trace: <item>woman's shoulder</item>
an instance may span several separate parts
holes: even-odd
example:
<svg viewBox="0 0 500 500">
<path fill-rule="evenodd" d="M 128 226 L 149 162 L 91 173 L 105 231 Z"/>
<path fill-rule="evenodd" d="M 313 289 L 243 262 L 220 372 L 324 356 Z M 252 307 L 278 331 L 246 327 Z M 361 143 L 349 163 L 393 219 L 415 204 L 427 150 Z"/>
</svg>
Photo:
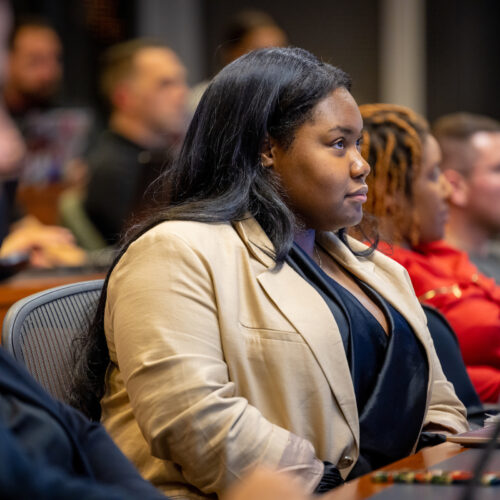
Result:
<svg viewBox="0 0 500 500">
<path fill-rule="evenodd" d="M 167 221 L 160 223 L 148 230 L 130 245 L 130 248 L 154 245 L 160 246 L 163 244 L 173 245 L 176 241 L 193 248 L 200 247 L 206 249 L 220 244 L 221 239 L 230 239 L 236 236 L 234 229 L 229 222 L 211 223 L 192 221 L 177 220 L 173 221 Z"/>
<path fill-rule="evenodd" d="M 229 254 L 234 253 L 234 248 L 239 240 L 238 235 L 230 223 L 204 223 L 193 221 L 166 221 L 152 227 L 131 243 L 121 257 L 111 273 L 109 289 L 113 289 L 119 283 L 126 283 L 125 287 L 132 282 L 145 276 L 149 280 L 156 279 L 165 274 L 173 274 L 189 269 L 198 272 L 212 268 L 222 269 Z"/>
<path fill-rule="evenodd" d="M 206 223 L 194 221 L 164 221 L 149 229 L 131 243 L 121 257 L 113 272 L 114 277 L 124 269 L 137 268 L 153 270 L 159 266 L 164 267 L 176 263 L 192 263 L 202 262 L 210 266 L 218 266 L 226 260 L 228 255 L 234 254 L 236 247 L 243 245 L 241 240 L 231 223 Z"/>
</svg>

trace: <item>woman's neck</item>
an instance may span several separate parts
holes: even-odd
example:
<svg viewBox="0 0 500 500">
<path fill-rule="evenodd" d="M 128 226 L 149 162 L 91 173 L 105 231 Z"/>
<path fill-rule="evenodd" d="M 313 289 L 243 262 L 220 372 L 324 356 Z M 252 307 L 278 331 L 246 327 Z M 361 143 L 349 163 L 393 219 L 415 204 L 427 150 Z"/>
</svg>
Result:
<svg viewBox="0 0 500 500">
<path fill-rule="evenodd" d="M 304 251 L 313 259 L 315 240 L 315 235 L 316 233 L 314 229 L 308 229 L 295 234 L 294 240 L 302 249 Z"/>
</svg>

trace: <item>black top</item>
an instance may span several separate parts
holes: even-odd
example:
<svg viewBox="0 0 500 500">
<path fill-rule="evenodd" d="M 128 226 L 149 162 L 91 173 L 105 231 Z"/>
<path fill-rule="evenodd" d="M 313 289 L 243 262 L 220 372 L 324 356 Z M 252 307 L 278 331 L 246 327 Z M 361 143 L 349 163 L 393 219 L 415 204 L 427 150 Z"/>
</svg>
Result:
<svg viewBox="0 0 500 500">
<path fill-rule="evenodd" d="M 350 476 L 352 478 L 409 455 L 419 436 L 425 412 L 428 381 L 428 363 L 424 348 L 405 319 L 392 305 L 366 284 L 352 276 L 357 283 L 385 314 L 389 328 L 388 336 L 378 321 L 359 301 L 356 297 L 329 276 L 298 246 L 294 245 L 287 260 L 289 264 L 318 291 L 329 307 L 339 328 L 349 365 L 358 407 L 360 430 L 360 457 Z"/>
</svg>

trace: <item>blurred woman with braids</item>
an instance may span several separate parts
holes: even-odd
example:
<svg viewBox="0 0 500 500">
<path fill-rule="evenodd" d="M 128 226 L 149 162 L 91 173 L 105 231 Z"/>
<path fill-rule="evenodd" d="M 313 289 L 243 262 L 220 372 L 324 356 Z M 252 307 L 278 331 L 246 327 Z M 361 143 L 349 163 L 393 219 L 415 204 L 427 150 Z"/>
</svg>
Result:
<svg viewBox="0 0 500 500">
<path fill-rule="evenodd" d="M 381 237 L 392 244 L 379 247 L 408 270 L 418 299 L 441 310 L 457 334 L 468 373 L 482 401 L 497 402 L 500 396 L 500 289 L 493 280 L 481 275 L 465 253 L 450 246 L 442 240 L 448 211 L 447 202 L 449 187 L 439 168 L 441 155 L 438 143 L 430 133 L 426 120 L 407 108 L 386 103 L 360 106 L 364 122 L 362 154 L 372 167 L 372 173 L 367 180 L 369 193 L 364 209 L 379 219 Z"/>
<path fill-rule="evenodd" d="M 273 48 L 250 52 L 224 68 L 212 81 L 197 108 L 178 159 L 166 177 L 170 205 L 152 215 L 129 239 L 108 277 L 89 340 L 80 393 L 101 398 L 103 422 L 113 438 L 147 478 L 169 495 L 195 499 L 219 497 L 234 480 L 259 464 L 294 472 L 310 491 L 325 492 L 340 482 L 410 454 L 425 441 L 421 431 L 459 433 L 467 428 L 464 409 L 441 370 L 420 307 L 399 264 L 345 235 L 345 228 L 360 223 L 369 167 L 360 154 L 361 116 L 351 93 L 349 76 L 301 49 Z"/>
</svg>

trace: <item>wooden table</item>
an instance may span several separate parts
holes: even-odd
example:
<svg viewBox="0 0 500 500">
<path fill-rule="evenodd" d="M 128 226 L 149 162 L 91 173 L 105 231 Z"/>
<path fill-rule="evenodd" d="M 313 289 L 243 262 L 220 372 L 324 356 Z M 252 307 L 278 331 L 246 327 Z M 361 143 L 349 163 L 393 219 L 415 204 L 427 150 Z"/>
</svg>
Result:
<svg viewBox="0 0 500 500">
<path fill-rule="evenodd" d="M 430 467 L 468 450 L 460 445 L 447 442 L 433 447 L 425 448 L 416 454 L 384 467 L 383 470 L 399 470 L 407 468 L 412 469 L 424 469 Z M 369 474 L 351 481 L 322 496 L 321 500 L 360 500 L 368 498 L 391 486 L 387 484 L 381 484 L 373 483 Z"/>
<path fill-rule="evenodd" d="M 55 225 L 59 223 L 59 209 L 58 205 L 60 195 L 68 188 L 67 184 L 59 182 L 40 186 L 36 185 L 19 185 L 16 195 L 17 201 L 23 209 L 24 213 L 35 216 L 38 220 L 44 224 Z"/>
<path fill-rule="evenodd" d="M 27 296 L 46 289 L 66 284 L 103 278 L 105 277 L 105 273 L 100 271 L 89 269 L 87 270 L 63 271 L 55 269 L 50 272 L 37 273 L 32 271 L 24 271 L 0 283 L 0 328 L 3 323 L 5 315 L 12 304 L 21 299 Z"/>
</svg>

